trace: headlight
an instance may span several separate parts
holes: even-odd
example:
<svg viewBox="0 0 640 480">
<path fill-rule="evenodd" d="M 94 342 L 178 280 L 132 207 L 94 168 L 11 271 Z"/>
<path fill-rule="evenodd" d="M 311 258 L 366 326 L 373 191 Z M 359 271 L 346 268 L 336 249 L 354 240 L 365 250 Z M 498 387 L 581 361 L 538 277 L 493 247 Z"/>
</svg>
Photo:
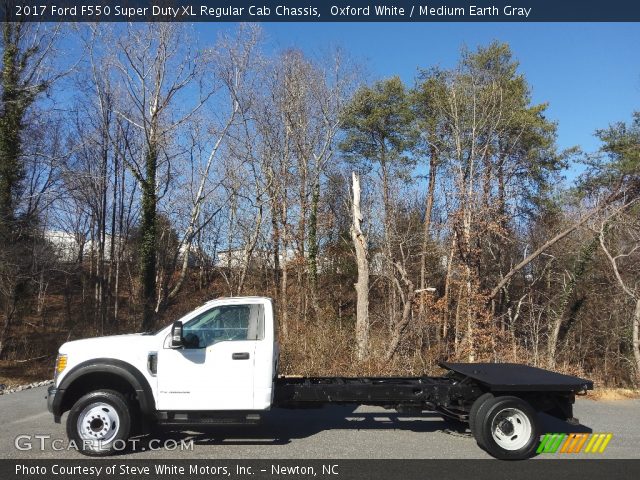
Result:
<svg viewBox="0 0 640 480">
<path fill-rule="evenodd" d="M 58 376 L 58 375 L 64 371 L 67 365 L 67 355 L 65 354 L 58 354 L 56 361 L 54 375 L 54 381 Z"/>
</svg>

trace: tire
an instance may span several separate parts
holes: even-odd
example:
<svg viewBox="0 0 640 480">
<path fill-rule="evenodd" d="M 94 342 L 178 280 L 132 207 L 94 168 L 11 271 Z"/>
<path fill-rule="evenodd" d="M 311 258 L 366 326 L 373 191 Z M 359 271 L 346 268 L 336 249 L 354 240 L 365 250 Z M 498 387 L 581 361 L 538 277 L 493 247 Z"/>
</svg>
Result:
<svg viewBox="0 0 640 480">
<path fill-rule="evenodd" d="M 481 406 L 489 399 L 494 398 L 493 394 L 486 392 L 477 398 L 472 405 L 469 414 L 468 421 L 470 430 L 475 437 L 474 433 L 476 429 L 475 425 L 477 424 L 477 420 L 476 420 L 478 412 Z"/>
<path fill-rule="evenodd" d="M 476 419 L 477 440 L 479 445 L 495 458 L 506 460 L 520 460 L 529 458 L 534 455 L 539 443 L 540 433 L 537 412 L 525 401 L 517 397 L 509 396 L 502 396 L 487 400 L 479 409 Z"/>
<path fill-rule="evenodd" d="M 131 430 L 131 409 L 125 397 L 119 392 L 112 390 L 101 390 L 87 393 L 77 401 L 69 412 L 66 425 L 68 438 L 75 443 L 82 454 L 89 456 L 106 456 L 121 452 L 125 449 Z"/>
</svg>

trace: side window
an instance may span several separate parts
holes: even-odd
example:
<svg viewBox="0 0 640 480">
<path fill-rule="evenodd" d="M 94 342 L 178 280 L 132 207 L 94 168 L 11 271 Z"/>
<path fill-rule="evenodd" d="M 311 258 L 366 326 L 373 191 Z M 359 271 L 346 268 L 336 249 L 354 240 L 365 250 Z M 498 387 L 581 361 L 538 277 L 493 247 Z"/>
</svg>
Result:
<svg viewBox="0 0 640 480">
<path fill-rule="evenodd" d="M 264 337 L 264 315 L 262 305 L 249 304 L 245 305 L 232 305 L 215 307 L 202 313 L 185 324 L 183 328 L 183 336 L 186 348 L 205 348 L 221 341 L 260 340 Z"/>
</svg>

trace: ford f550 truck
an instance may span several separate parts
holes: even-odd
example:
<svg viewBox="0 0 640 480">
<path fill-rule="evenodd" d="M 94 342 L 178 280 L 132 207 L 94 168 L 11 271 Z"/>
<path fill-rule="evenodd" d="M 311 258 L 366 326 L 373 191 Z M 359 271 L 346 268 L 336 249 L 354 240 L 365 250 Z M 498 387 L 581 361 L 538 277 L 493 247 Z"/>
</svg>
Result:
<svg viewBox="0 0 640 480">
<path fill-rule="evenodd" d="M 49 389 L 47 397 L 48 408 L 58 424 L 64 412 L 69 412 L 66 421 L 67 434 L 84 454 L 95 456 L 109 455 L 139 429 L 156 424 L 187 428 L 224 422 L 256 422 L 265 411 L 275 407 L 294 408 L 320 407 L 330 403 L 378 405 L 412 414 L 431 411 L 461 422 L 467 422 L 479 446 L 495 457 L 502 459 L 524 459 L 533 455 L 539 443 L 538 413 L 542 412 L 572 422 L 575 396 L 594 387 L 590 381 L 523 365 L 482 363 L 472 364 L 441 362 L 447 374 L 440 377 L 369 377 L 353 378 L 331 377 L 279 377 L 276 321 L 272 299 L 261 297 L 236 297 L 212 300 L 158 332 L 94 338 L 67 342 L 60 347 L 56 363 L 54 384 Z"/>
</svg>

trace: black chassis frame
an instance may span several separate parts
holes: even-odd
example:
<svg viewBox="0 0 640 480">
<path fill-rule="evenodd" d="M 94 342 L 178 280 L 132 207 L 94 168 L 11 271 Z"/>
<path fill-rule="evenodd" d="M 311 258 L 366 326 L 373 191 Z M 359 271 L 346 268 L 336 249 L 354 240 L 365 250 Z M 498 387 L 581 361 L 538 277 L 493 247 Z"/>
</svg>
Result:
<svg viewBox="0 0 640 480">
<path fill-rule="evenodd" d="M 446 375 L 437 377 L 279 377 L 274 380 L 273 406 L 283 408 L 317 408 L 329 404 L 351 404 L 374 405 L 395 409 L 400 413 L 419 413 L 423 411 L 435 411 L 446 417 L 466 422 L 474 401 L 484 393 L 490 392 L 496 395 L 513 395 L 528 401 L 536 410 L 545 412 L 560 419 L 572 421 L 575 396 L 593 388 L 592 381 L 518 364 L 478 363 L 443 363 L 439 365 L 448 371 Z M 95 359 L 79 365 L 68 374 L 58 388 L 50 387 L 48 393 L 48 407 L 58 423 L 63 412 L 71 407 L 67 394 L 78 388 L 87 388 L 87 382 L 100 380 L 105 374 L 121 380 L 130 386 L 139 403 L 142 415 L 153 417 L 160 423 L 170 424 L 249 423 L 259 420 L 260 411 L 200 411 L 170 412 L 156 411 L 152 391 L 144 378 L 135 368 L 123 362 L 110 359 Z"/>
<path fill-rule="evenodd" d="M 438 412 L 444 416 L 461 421 L 468 421 L 469 412 L 474 401 L 484 393 L 490 392 L 496 395 L 511 395 L 519 397 L 530 403 L 536 410 L 544 412 L 563 420 L 576 421 L 573 417 L 573 407 L 575 396 L 593 388 L 593 383 L 587 380 L 519 364 L 459 364 L 443 362 L 439 365 L 449 371 L 444 377 L 363 377 L 354 378 L 336 377 L 280 377 L 275 380 L 274 406 L 284 408 L 315 408 L 331 403 L 376 405 L 395 409 L 400 412 L 417 413 L 425 410 Z"/>
</svg>

